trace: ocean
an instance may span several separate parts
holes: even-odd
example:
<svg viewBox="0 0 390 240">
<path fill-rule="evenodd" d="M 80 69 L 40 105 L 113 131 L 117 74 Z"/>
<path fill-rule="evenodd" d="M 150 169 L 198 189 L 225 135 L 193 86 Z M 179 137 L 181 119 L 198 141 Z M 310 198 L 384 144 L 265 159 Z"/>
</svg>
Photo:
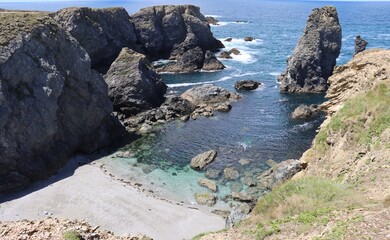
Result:
<svg viewBox="0 0 390 240">
<path fill-rule="evenodd" d="M 299 158 L 303 152 L 309 148 L 319 126 L 323 120 L 323 116 L 307 121 L 295 120 L 290 117 L 291 112 L 300 104 L 320 104 L 325 100 L 323 94 L 287 94 L 279 92 L 276 77 L 286 68 L 286 59 L 292 52 L 305 26 L 307 19 L 313 8 L 329 5 L 336 6 L 342 28 L 342 51 L 337 61 L 338 65 L 343 64 L 351 59 L 354 51 L 354 39 L 357 34 L 369 42 L 368 48 L 390 48 L 390 3 L 384 2 L 269 1 L 235 1 L 231 0 L 219 1 L 214 0 L 162 1 L 153 0 L 143 1 L 71 1 L 29 2 L 22 3 L 12 2 L 0 2 L 0 8 L 11 9 L 29 9 L 54 11 L 64 7 L 75 6 L 103 7 L 118 6 L 125 7 L 131 15 L 143 7 L 165 4 L 192 4 L 200 6 L 203 14 L 215 17 L 220 21 L 220 25 L 211 27 L 215 37 L 222 40 L 228 50 L 235 47 L 241 51 L 241 55 L 222 62 L 228 67 L 220 72 L 201 72 L 189 74 L 167 74 L 162 77 L 169 87 L 168 91 L 179 94 L 194 86 L 206 83 L 211 83 L 235 91 L 233 86 L 236 81 L 248 79 L 262 82 L 264 86 L 254 91 L 241 93 L 242 99 L 234 103 L 231 111 L 227 113 L 216 113 L 213 117 L 194 120 L 184 123 L 179 121 L 163 125 L 159 132 L 138 140 L 123 148 L 135 154 L 133 158 L 119 158 L 112 155 L 106 159 L 109 170 L 125 179 L 151 186 L 158 193 L 181 201 L 194 202 L 194 193 L 206 191 L 197 185 L 197 179 L 204 177 L 204 173 L 193 171 L 188 165 L 192 157 L 207 150 L 213 149 L 218 152 L 218 157 L 208 168 L 220 171 L 227 167 L 232 167 L 238 170 L 240 176 L 255 176 L 269 168 L 265 161 L 272 159 L 277 162 L 293 158 Z M 233 190 L 241 190 L 247 187 L 239 180 L 227 182 L 220 176 L 217 180 L 220 189 L 218 196 L 222 199 Z M 243 39 L 247 36 L 255 37 L 254 41 L 246 43 Z M 242 165 L 238 162 L 242 159 L 248 160 L 250 164 Z M 233 38 L 230 43 L 223 40 L 229 37 Z"/>
</svg>

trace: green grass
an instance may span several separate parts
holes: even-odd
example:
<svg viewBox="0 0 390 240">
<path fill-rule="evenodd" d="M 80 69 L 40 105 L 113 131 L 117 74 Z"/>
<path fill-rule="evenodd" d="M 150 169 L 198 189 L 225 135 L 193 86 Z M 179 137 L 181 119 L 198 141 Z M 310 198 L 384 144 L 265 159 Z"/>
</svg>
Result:
<svg viewBox="0 0 390 240">
<path fill-rule="evenodd" d="M 76 230 L 69 230 L 65 232 L 64 231 L 63 236 L 64 240 L 81 240 L 83 239 L 80 235 Z"/>
</svg>

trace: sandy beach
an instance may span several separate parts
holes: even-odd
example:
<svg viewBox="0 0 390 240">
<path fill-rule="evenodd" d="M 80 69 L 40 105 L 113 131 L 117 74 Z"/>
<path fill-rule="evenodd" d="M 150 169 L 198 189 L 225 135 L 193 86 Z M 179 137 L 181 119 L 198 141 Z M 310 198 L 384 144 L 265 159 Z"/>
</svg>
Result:
<svg viewBox="0 0 390 240">
<path fill-rule="evenodd" d="M 96 225 L 103 229 L 111 231 L 118 235 L 135 234 L 142 233 L 157 240 L 174 239 L 190 239 L 194 236 L 203 232 L 221 230 L 224 226 L 224 220 L 220 217 L 211 213 L 206 209 L 200 207 L 157 198 L 126 183 L 117 180 L 111 175 L 103 172 L 98 160 L 78 167 L 79 159 L 76 157 L 63 169 L 56 175 L 45 181 L 37 183 L 27 189 L 0 200 L 0 221 L 10 221 L 24 219 L 32 220 L 50 217 L 73 219 L 84 219 L 92 225 Z"/>
</svg>

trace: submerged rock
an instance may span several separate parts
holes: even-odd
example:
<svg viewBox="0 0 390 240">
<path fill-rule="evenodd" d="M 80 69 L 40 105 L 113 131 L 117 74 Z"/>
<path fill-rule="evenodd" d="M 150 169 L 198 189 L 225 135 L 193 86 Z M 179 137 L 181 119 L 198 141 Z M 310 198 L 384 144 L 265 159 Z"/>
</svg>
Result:
<svg viewBox="0 0 390 240">
<path fill-rule="evenodd" d="M 195 199 L 198 204 L 203 205 L 207 205 L 211 207 L 212 206 L 216 204 L 217 199 L 215 195 L 208 193 L 199 193 L 195 194 Z"/>
<path fill-rule="evenodd" d="M 239 55 L 241 52 L 236 48 L 231 48 L 233 49 L 229 50 L 229 54 Z"/>
<path fill-rule="evenodd" d="M 283 92 L 322 92 L 326 91 L 328 87 L 327 80 L 331 75 L 336 64 L 336 60 L 340 53 L 341 45 L 341 27 L 339 23 L 338 15 L 335 7 L 330 6 L 326 6 L 322 8 L 315 8 L 310 15 L 303 33 L 291 56 L 287 59 L 287 69 L 277 78 L 281 85 L 279 89 Z"/>
<path fill-rule="evenodd" d="M 245 41 L 252 41 L 255 39 L 253 37 L 247 36 L 249 37 L 245 37 L 244 40 Z"/>
<path fill-rule="evenodd" d="M 221 171 L 217 169 L 213 169 L 210 168 L 205 172 L 205 176 L 210 179 L 218 179 L 221 173 Z"/>
<path fill-rule="evenodd" d="M 198 155 L 191 160 L 190 166 L 195 169 L 198 170 L 203 170 L 206 166 L 212 162 L 213 162 L 217 155 L 217 153 L 215 150 L 212 150 L 205 152 Z"/>
<path fill-rule="evenodd" d="M 122 128 L 118 121 L 111 116 L 112 106 L 107 93 L 107 86 L 100 74 L 91 69 L 91 62 L 87 53 L 74 38 L 45 13 L 9 12 L 0 14 L 0 68 L 0 193 L 20 188 L 31 182 L 48 177 L 67 162 L 71 155 L 77 152 L 90 152 L 109 144 L 117 135 Z"/>
<path fill-rule="evenodd" d="M 203 178 L 198 180 L 198 184 L 203 187 L 205 187 L 212 191 L 213 192 L 217 192 L 217 186 L 215 182 L 211 180 Z"/>
<path fill-rule="evenodd" d="M 134 26 L 129 20 L 129 16 L 125 9 L 120 7 L 112 8 L 93 9 L 91 8 L 84 7 L 80 8 L 65 8 L 53 14 L 54 18 L 65 30 L 69 31 L 72 35 L 88 53 L 91 58 L 92 67 L 100 71 L 105 73 L 123 48 L 126 47 L 137 50 L 141 47 L 137 45 L 137 37 Z"/>
<path fill-rule="evenodd" d="M 237 81 L 235 84 L 235 89 L 239 90 L 243 90 L 248 91 L 257 89 L 261 83 L 257 82 L 258 81 L 248 80 L 240 80 L 242 81 Z"/>
<path fill-rule="evenodd" d="M 225 180 L 229 181 L 238 179 L 240 175 L 239 176 L 239 172 L 236 169 L 232 167 L 227 167 L 229 168 L 225 168 L 224 171 L 223 175 Z"/>
<path fill-rule="evenodd" d="M 299 106 L 292 112 L 291 117 L 295 119 L 306 119 L 315 116 L 317 116 L 320 112 L 319 106 L 314 104 L 310 105 L 301 104 L 300 106 Z"/>
<path fill-rule="evenodd" d="M 160 106 L 165 101 L 164 97 L 167 87 L 162 81 L 161 77 L 156 73 L 145 56 L 127 48 L 124 48 L 110 68 L 105 77 L 107 83 L 109 88 L 109 95 L 113 102 L 114 110 L 127 116 L 130 116 L 140 112 L 151 108 Z"/>
<path fill-rule="evenodd" d="M 299 160 L 294 159 L 290 159 L 288 160 L 287 160 L 277 164 L 270 169 L 264 172 L 258 177 L 259 183 L 259 185 L 267 189 L 272 189 L 275 185 L 280 184 L 284 182 L 292 177 L 302 169 Z"/>
<path fill-rule="evenodd" d="M 368 42 L 362 38 L 361 37 L 359 34 L 358 36 L 356 36 L 354 43 L 355 41 L 355 49 L 354 47 L 355 52 L 354 55 L 355 55 L 365 50 L 367 45 L 368 45 Z"/>
</svg>

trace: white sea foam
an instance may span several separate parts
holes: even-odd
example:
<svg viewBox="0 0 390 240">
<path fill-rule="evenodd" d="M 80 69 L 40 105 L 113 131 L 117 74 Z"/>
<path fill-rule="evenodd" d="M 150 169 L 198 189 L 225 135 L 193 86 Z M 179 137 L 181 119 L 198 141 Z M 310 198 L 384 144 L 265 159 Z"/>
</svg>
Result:
<svg viewBox="0 0 390 240">
<path fill-rule="evenodd" d="M 211 84 L 213 83 L 226 81 L 231 79 L 245 76 L 250 76 L 255 75 L 260 73 L 257 72 L 247 72 L 249 73 L 239 74 L 241 73 L 236 73 L 229 76 L 226 76 L 214 81 L 208 81 L 192 83 L 182 83 L 172 84 L 168 84 L 166 85 L 170 88 L 180 87 L 191 86 L 207 84 Z"/>
<path fill-rule="evenodd" d="M 280 72 L 270 72 L 269 75 L 275 76 L 279 76 L 280 74 Z"/>
<path fill-rule="evenodd" d="M 219 18 L 223 16 L 219 15 L 205 15 L 205 17 L 208 17 Z"/>
<path fill-rule="evenodd" d="M 241 62 L 245 64 L 250 64 L 255 62 L 259 59 L 255 56 L 256 54 L 259 50 L 254 47 L 264 44 L 262 39 L 255 39 L 252 41 L 246 41 L 243 39 L 234 38 L 230 41 L 223 41 L 225 39 L 219 39 L 224 43 L 225 47 L 225 51 L 231 50 L 231 49 L 235 48 L 239 50 L 241 54 L 235 55 L 236 54 L 231 54 L 232 59 L 221 59 L 224 61 L 237 61 Z"/>
<path fill-rule="evenodd" d="M 211 27 L 219 27 L 228 25 L 233 24 L 248 24 L 251 22 L 245 21 L 227 21 L 229 22 L 224 21 L 220 21 L 219 20 L 218 25 L 211 25 Z"/>
</svg>

